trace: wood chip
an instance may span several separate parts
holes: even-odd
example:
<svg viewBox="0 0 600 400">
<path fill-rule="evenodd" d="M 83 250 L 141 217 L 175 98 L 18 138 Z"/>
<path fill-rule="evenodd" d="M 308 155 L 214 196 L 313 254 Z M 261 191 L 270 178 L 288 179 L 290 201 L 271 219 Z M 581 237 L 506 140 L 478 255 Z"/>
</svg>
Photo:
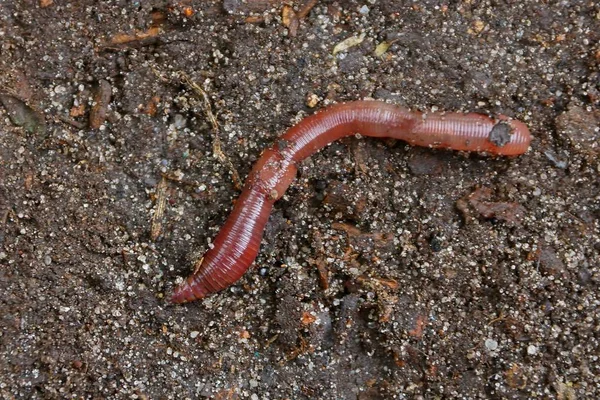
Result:
<svg viewBox="0 0 600 400">
<path fill-rule="evenodd" d="M 146 39 L 153 38 L 159 35 L 160 31 L 159 27 L 150 27 L 147 31 L 141 32 L 135 32 L 132 34 L 120 33 L 115 35 L 110 39 L 109 43 L 112 45 L 119 45 L 126 44 L 132 42 L 141 41 Z"/>
<path fill-rule="evenodd" d="M 302 20 L 303 19 L 307 16 L 313 7 L 317 4 L 318 0 L 307 0 L 303 6 L 300 9 L 297 14 L 298 19 Z"/>
<path fill-rule="evenodd" d="M 288 28 L 290 36 L 295 37 L 299 26 L 299 20 L 295 12 L 291 6 L 286 4 L 282 9 L 282 22 L 284 26 Z"/>
<path fill-rule="evenodd" d="M 314 259 L 314 264 L 317 268 L 317 269 L 319 276 L 319 280 L 320 286 L 323 290 L 327 290 L 329 287 L 329 272 L 327 266 L 327 264 L 323 258 L 319 258 L 315 260 Z"/>
<path fill-rule="evenodd" d="M 93 96 L 93 105 L 90 111 L 89 124 L 90 128 L 97 129 L 105 122 L 108 112 L 108 108 L 112 94 L 112 88 L 109 82 L 105 80 L 100 80 L 97 87 L 95 88 Z"/>
</svg>

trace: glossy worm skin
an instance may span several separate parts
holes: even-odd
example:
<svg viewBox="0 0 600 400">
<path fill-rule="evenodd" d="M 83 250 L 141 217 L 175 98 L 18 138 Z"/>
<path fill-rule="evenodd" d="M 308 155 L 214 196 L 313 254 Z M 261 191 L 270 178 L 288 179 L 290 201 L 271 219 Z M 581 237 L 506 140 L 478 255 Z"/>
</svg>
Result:
<svg viewBox="0 0 600 400">
<path fill-rule="evenodd" d="M 243 276 L 257 256 L 264 229 L 275 201 L 279 199 L 295 178 L 298 163 L 337 139 L 358 133 L 367 136 L 399 139 L 418 146 L 480 152 L 496 155 L 514 156 L 527 152 L 531 138 L 528 128 L 521 122 L 500 115 L 495 119 L 480 114 L 444 113 L 425 113 L 410 111 L 404 108 L 379 101 L 356 101 L 331 106 L 304 119 L 281 136 L 272 147 L 264 151 L 248 176 L 243 190 L 226 222 L 214 240 L 213 245 L 197 264 L 195 272 L 176 288 L 171 298 L 172 303 L 182 303 L 199 299 L 228 287 Z"/>
</svg>

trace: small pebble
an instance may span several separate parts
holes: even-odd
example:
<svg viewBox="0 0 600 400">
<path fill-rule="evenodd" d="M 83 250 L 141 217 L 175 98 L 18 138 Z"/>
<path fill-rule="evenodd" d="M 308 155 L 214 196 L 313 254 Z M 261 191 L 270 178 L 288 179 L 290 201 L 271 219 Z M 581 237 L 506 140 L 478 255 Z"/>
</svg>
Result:
<svg viewBox="0 0 600 400">
<path fill-rule="evenodd" d="M 193 331 L 190 333 L 190 337 L 193 339 L 194 339 L 199 335 L 199 331 Z"/>
<path fill-rule="evenodd" d="M 533 355 L 537 354 L 538 350 L 538 348 L 534 345 L 529 345 L 527 349 L 527 354 L 529 355 Z"/>
<path fill-rule="evenodd" d="M 565 160 L 560 158 L 559 157 L 554 151 L 550 150 L 546 150 L 544 153 L 548 159 L 549 160 L 558 168 L 561 169 L 566 169 L 568 165 L 568 161 Z"/>
<path fill-rule="evenodd" d="M 306 97 L 306 104 L 309 108 L 313 108 L 317 106 L 320 100 L 320 99 L 317 95 L 313 93 L 309 93 Z"/>
<path fill-rule="evenodd" d="M 180 114 L 176 114 L 173 119 L 173 124 L 175 128 L 180 129 L 185 127 L 187 123 L 187 120 Z"/>
<path fill-rule="evenodd" d="M 486 339 L 485 342 L 485 347 L 490 351 L 495 351 L 498 347 L 498 343 L 496 340 L 490 339 Z"/>
</svg>

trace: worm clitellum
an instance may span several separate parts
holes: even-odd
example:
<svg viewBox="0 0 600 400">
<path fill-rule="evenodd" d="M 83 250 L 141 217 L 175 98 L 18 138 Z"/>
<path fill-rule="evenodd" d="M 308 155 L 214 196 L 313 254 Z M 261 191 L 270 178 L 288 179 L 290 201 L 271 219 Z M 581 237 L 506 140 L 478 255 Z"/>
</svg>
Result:
<svg viewBox="0 0 600 400">
<path fill-rule="evenodd" d="M 176 288 L 171 298 L 173 303 L 182 303 L 199 299 L 228 287 L 243 276 L 257 256 L 264 230 L 274 203 L 281 197 L 295 178 L 298 163 L 337 139 L 358 133 L 367 136 L 400 139 L 412 145 L 468 151 L 509 156 L 522 154 L 527 151 L 531 138 L 529 130 L 522 122 L 499 116 L 495 119 L 481 114 L 443 113 L 425 113 L 410 111 L 404 108 L 379 101 L 356 101 L 331 106 L 304 119 L 281 136 L 272 147 L 264 151 L 247 178 L 244 188 L 227 220 L 214 240 L 213 246 L 196 265 L 196 270 L 181 284 Z"/>
</svg>

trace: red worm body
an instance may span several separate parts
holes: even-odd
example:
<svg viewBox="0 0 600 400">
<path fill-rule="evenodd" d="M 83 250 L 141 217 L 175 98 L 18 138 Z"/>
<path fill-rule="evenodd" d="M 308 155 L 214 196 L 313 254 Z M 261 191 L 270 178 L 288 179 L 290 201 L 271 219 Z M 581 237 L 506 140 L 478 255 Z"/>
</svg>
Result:
<svg viewBox="0 0 600 400">
<path fill-rule="evenodd" d="M 230 286 L 246 272 L 257 256 L 264 229 L 275 201 L 279 199 L 295 178 L 299 162 L 335 140 L 358 133 L 367 136 L 396 138 L 417 146 L 481 152 L 497 155 L 518 155 L 527 151 L 531 138 L 528 128 L 521 122 L 502 116 L 495 119 L 480 114 L 444 113 L 423 113 L 410 111 L 404 108 L 378 101 L 357 101 L 332 106 L 306 118 L 290 129 L 270 148 L 264 151 L 248 176 L 243 190 L 226 222 L 216 237 L 212 246 L 197 265 L 196 271 L 174 290 L 171 301 L 175 303 L 182 303 L 199 299 Z"/>
</svg>

